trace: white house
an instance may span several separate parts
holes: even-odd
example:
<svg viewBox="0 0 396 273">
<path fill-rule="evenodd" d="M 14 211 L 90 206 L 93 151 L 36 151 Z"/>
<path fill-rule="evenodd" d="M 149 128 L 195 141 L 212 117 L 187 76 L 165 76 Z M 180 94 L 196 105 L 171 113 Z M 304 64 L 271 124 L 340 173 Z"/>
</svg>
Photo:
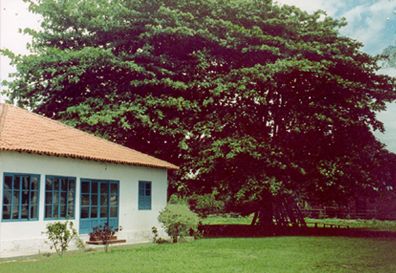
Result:
<svg viewBox="0 0 396 273">
<path fill-rule="evenodd" d="M 6 257 L 38 253 L 49 249 L 43 234 L 48 223 L 66 219 L 72 220 L 84 240 L 93 227 L 107 223 L 114 227 L 122 226 L 123 230 L 116 235 L 130 243 L 146 241 L 150 239 L 152 226 L 160 226 L 157 219 L 159 211 L 165 207 L 167 199 L 167 170 L 178 169 L 175 165 L 83 132 L 58 122 L 7 104 L 0 104 L 0 194 L 2 202 L 0 213 L 0 257 Z"/>
</svg>

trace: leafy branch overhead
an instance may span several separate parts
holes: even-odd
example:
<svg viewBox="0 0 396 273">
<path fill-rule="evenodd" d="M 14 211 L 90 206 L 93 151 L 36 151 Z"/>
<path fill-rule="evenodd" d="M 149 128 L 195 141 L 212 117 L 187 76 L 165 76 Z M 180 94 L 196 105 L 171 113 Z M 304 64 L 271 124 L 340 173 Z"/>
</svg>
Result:
<svg viewBox="0 0 396 273">
<path fill-rule="evenodd" d="M 361 51 L 361 43 L 339 35 L 339 30 L 346 22 L 333 19 L 322 12 L 309 14 L 294 7 L 275 5 L 272 1 L 236 0 L 208 1 L 164 0 L 142 1 L 109 0 L 29 1 L 31 10 L 43 16 L 42 31 L 25 30 L 33 35 L 32 54 L 22 57 L 3 50 L 11 58 L 18 69 L 6 92 L 10 99 L 37 112 L 106 137 L 121 144 L 152 154 L 181 166 L 181 170 L 171 178 L 173 190 L 204 192 L 215 190 L 228 196 L 228 200 L 235 204 L 261 200 L 270 192 L 292 192 L 309 199 L 332 200 L 344 200 L 362 191 L 371 192 L 386 188 L 393 179 L 392 167 L 394 155 L 388 154 L 372 134 L 372 130 L 383 130 L 383 124 L 376 119 L 376 111 L 384 111 L 387 103 L 395 100 L 395 79 L 377 74 L 379 57 L 372 57 Z"/>
</svg>

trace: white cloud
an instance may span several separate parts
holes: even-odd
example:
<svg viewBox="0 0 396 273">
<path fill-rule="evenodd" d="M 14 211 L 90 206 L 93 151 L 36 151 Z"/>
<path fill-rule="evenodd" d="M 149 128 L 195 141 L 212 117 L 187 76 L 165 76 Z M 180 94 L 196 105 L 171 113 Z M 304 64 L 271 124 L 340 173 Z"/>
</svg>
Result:
<svg viewBox="0 0 396 273">
<path fill-rule="evenodd" d="M 388 75 L 392 77 L 396 77 L 396 68 L 392 67 L 385 67 L 387 68 L 383 68 L 378 71 L 379 75 L 380 74 Z"/>
<path fill-rule="evenodd" d="M 18 54 L 25 54 L 28 52 L 27 45 L 31 40 L 30 36 L 20 33 L 18 29 L 23 29 L 27 27 L 37 29 L 39 26 L 39 21 L 40 17 L 28 11 L 27 4 L 20 0 L 0 0 L 0 49 L 9 49 Z M 9 63 L 10 60 L 6 57 L 0 56 L 0 81 L 4 80 L 8 78 L 8 74 L 14 72 L 15 70 Z M 0 101 L 2 100 L 0 96 Z"/>
<path fill-rule="evenodd" d="M 361 42 L 365 45 L 365 49 L 374 53 L 380 53 L 388 44 L 382 44 L 384 41 L 391 42 L 390 40 L 395 38 L 395 29 L 396 17 L 394 12 L 396 8 L 396 1 L 392 0 L 378 0 L 376 1 L 368 2 L 358 5 L 340 16 L 347 18 L 348 26 L 344 28 L 342 32 L 347 36 L 351 37 Z"/>
<path fill-rule="evenodd" d="M 328 15 L 333 16 L 342 8 L 345 6 L 347 1 L 333 0 L 277 0 L 276 2 L 280 4 L 292 5 L 301 8 L 301 9 L 311 13 L 312 12 L 319 10 L 325 10 Z"/>
</svg>

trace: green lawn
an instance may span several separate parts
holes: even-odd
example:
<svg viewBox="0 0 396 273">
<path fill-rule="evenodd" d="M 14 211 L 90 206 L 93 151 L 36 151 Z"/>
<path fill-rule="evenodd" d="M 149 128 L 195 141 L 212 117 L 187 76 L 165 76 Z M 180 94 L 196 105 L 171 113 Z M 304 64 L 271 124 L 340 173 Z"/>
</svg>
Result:
<svg viewBox="0 0 396 273">
<path fill-rule="evenodd" d="M 181 272 L 202 273 L 206 272 L 221 273 L 233 272 L 260 273 L 309 273 L 314 272 L 321 273 L 346 272 L 373 273 L 387 273 L 396 272 L 396 239 L 366 239 L 334 237 L 268 237 L 270 238 L 210 239 L 204 239 L 187 243 L 158 245 L 148 244 L 144 245 L 112 248 L 111 253 L 105 253 L 101 251 L 91 252 L 72 252 L 61 258 L 54 255 L 50 257 L 39 256 L 11 261 L 0 261 L 0 273 L 6 273 L 97 273 L 145 273 L 162 272 L 176 273 Z"/>
<path fill-rule="evenodd" d="M 388 221 L 372 220 L 336 219 L 314 219 L 306 218 L 307 225 L 312 227 L 315 223 L 326 224 L 343 225 L 347 225 L 353 228 L 364 228 L 372 230 L 392 231 L 396 231 L 396 221 Z M 233 217 L 225 215 L 223 216 L 210 216 L 202 220 L 204 224 L 250 224 L 252 218 L 251 216 L 245 217 Z"/>
</svg>

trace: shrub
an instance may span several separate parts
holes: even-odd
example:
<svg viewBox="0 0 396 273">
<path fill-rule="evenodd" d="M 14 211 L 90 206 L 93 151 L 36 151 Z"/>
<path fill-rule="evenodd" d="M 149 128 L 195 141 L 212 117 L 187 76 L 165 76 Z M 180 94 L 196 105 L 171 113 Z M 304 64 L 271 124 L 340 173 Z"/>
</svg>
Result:
<svg viewBox="0 0 396 273">
<path fill-rule="evenodd" d="M 158 229 L 154 226 L 152 227 L 153 239 L 153 243 L 154 243 L 160 244 L 167 243 L 169 242 L 165 239 L 161 237 L 159 237 Z"/>
<path fill-rule="evenodd" d="M 109 246 L 111 240 L 115 239 L 115 233 L 122 229 L 120 228 L 114 228 L 110 227 L 106 222 L 106 224 L 102 226 L 94 227 L 92 232 L 88 235 L 90 236 L 90 241 L 100 241 L 102 242 L 104 246 L 105 252 L 108 252 Z"/>
<path fill-rule="evenodd" d="M 179 196 L 175 194 L 172 194 L 169 199 L 168 204 L 176 204 L 187 205 L 188 203 L 187 198 Z"/>
<path fill-rule="evenodd" d="M 61 257 L 68 248 L 70 243 L 73 239 L 77 239 L 77 244 L 81 241 L 75 228 L 74 227 L 73 222 L 67 221 L 63 222 L 58 222 L 52 223 L 47 225 L 45 234 L 46 234 L 48 239 L 47 243 L 50 244 L 50 248 L 55 250 L 58 255 Z"/>
<path fill-rule="evenodd" d="M 165 209 L 160 212 L 158 219 L 164 226 L 165 230 L 172 239 L 172 242 L 177 243 L 178 239 L 183 237 L 189 235 L 191 231 L 196 232 L 198 227 L 199 219 L 198 215 L 190 210 L 186 204 L 168 204 Z"/>
</svg>

